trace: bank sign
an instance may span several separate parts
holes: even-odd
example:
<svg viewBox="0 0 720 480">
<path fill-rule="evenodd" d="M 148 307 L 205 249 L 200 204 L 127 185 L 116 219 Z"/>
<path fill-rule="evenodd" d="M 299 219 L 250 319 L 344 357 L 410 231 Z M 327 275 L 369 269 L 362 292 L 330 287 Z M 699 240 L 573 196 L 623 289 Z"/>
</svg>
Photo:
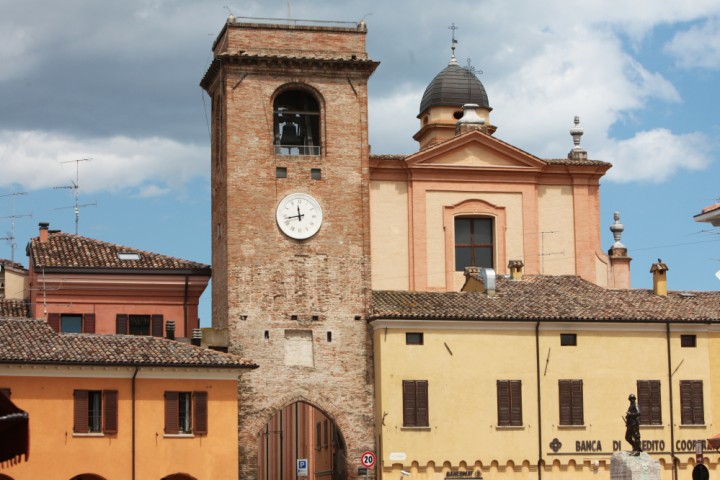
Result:
<svg viewBox="0 0 720 480">
<path fill-rule="evenodd" d="M 559 454 L 558 455 L 574 453 L 604 453 L 617 452 L 631 449 L 629 444 L 620 440 L 604 441 L 593 439 L 588 439 L 576 440 L 569 445 L 565 445 L 556 438 L 554 438 L 549 445 L 552 452 L 547 455 Z M 676 440 L 674 451 L 680 453 L 691 452 L 695 453 L 697 445 L 701 445 L 703 451 L 707 451 L 707 441 L 704 439 L 690 439 L 686 440 Z M 670 453 L 669 443 L 664 440 L 642 440 L 641 447 L 643 451 L 651 453 Z M 605 450 L 602 445 L 611 448 L 611 451 Z"/>
</svg>

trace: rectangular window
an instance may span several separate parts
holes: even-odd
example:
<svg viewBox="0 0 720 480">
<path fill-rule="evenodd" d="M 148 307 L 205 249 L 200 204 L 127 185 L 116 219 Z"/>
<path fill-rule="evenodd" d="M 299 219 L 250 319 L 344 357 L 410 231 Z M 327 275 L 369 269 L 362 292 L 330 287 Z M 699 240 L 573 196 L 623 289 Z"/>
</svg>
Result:
<svg viewBox="0 0 720 480">
<path fill-rule="evenodd" d="M 696 346 L 696 335 L 681 335 L 681 347 L 690 348 L 695 348 Z"/>
<path fill-rule="evenodd" d="M 76 314 L 61 314 L 61 324 L 60 328 L 61 332 L 66 333 L 82 333 L 82 315 Z"/>
<path fill-rule="evenodd" d="M 403 426 L 408 427 L 424 427 L 429 426 L 428 389 L 428 381 L 424 380 L 404 380 L 402 384 L 403 390 Z"/>
<path fill-rule="evenodd" d="M 321 449 L 322 442 L 321 431 L 321 422 L 316 422 L 316 435 L 315 441 L 316 439 L 316 443 L 315 447 L 317 451 Z"/>
<path fill-rule="evenodd" d="M 522 426 L 522 389 L 520 380 L 497 380 L 497 387 L 498 426 Z"/>
<path fill-rule="evenodd" d="M 562 333 L 561 332 L 560 337 L 561 346 L 577 346 L 577 334 L 571 333 Z"/>
<path fill-rule="evenodd" d="M 129 315 L 129 335 L 143 335 L 150 336 L 150 315 Z"/>
<path fill-rule="evenodd" d="M 322 169 L 316 168 L 312 168 L 311 171 L 311 179 L 314 180 L 320 180 L 322 179 L 321 170 Z"/>
<path fill-rule="evenodd" d="M 583 385 L 582 380 L 559 380 L 559 425 L 584 425 L 583 398 Z"/>
<path fill-rule="evenodd" d="M 164 319 L 163 315 L 138 315 L 116 314 L 116 334 L 143 335 L 150 335 L 158 337 L 163 337 Z"/>
<path fill-rule="evenodd" d="M 73 431 L 78 434 L 97 433 L 117 433 L 118 392 L 114 390 L 101 391 L 95 390 L 75 390 L 73 395 L 74 397 L 74 426 Z"/>
<path fill-rule="evenodd" d="M 406 335 L 406 345 L 423 345 L 424 343 L 424 334 L 420 332 L 407 332 Z"/>
<path fill-rule="evenodd" d="M 276 178 L 287 178 L 287 168 L 285 167 L 276 167 Z"/>
<path fill-rule="evenodd" d="M 48 313 L 48 322 L 52 329 L 59 333 L 95 333 L 95 314 L 76 314 L 72 313 L 68 314 L 52 313 Z"/>
<path fill-rule="evenodd" d="M 704 425 L 704 412 L 703 389 L 703 382 L 700 380 L 685 380 L 680 382 L 681 423 L 683 425 Z"/>
<path fill-rule="evenodd" d="M 493 268 L 494 264 L 493 243 L 493 220 L 490 218 L 474 218 L 456 217 L 454 221 L 455 243 L 455 271 L 464 271 L 465 267 L 471 266 Z"/>
<path fill-rule="evenodd" d="M 638 403 L 638 407 L 640 411 L 640 425 L 662 425 L 661 403 L 660 380 L 637 380 Z"/>
<path fill-rule="evenodd" d="M 164 395 L 165 401 L 165 434 L 171 435 L 184 434 L 205 435 L 208 431 L 208 396 L 207 392 L 188 392 L 166 391 Z"/>
</svg>

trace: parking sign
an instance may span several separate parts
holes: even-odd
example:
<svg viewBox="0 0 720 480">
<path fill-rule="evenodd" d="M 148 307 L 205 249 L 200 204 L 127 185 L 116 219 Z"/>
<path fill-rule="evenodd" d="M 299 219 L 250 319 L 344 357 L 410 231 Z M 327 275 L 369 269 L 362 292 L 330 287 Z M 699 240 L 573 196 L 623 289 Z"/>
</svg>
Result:
<svg viewBox="0 0 720 480">
<path fill-rule="evenodd" d="M 299 477 L 304 476 L 308 476 L 308 460 L 306 459 L 297 459 L 297 471 L 296 475 Z"/>
</svg>

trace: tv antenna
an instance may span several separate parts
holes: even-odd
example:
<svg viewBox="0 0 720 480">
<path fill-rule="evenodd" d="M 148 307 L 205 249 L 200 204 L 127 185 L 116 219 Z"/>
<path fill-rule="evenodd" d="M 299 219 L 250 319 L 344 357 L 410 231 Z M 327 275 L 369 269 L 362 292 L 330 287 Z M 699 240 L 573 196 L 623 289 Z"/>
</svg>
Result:
<svg viewBox="0 0 720 480">
<path fill-rule="evenodd" d="M 21 214 L 19 215 L 15 214 L 15 197 L 22 195 L 27 195 L 27 192 L 13 192 L 13 193 L 2 195 L 0 197 L 12 197 L 12 215 L 0 217 L 0 219 L 11 219 L 11 231 L 8 237 L 0 237 L 0 240 L 4 240 L 10 242 L 11 248 L 11 262 L 15 263 L 14 262 L 14 258 L 15 248 L 17 245 L 15 241 L 14 228 L 16 218 L 28 217 L 32 217 L 32 213 L 28 214 Z"/>
<path fill-rule="evenodd" d="M 97 202 L 79 205 L 79 166 L 80 162 L 91 161 L 91 158 L 82 158 L 84 159 L 79 159 L 60 162 L 62 164 L 76 162 L 76 178 L 74 182 L 71 180 L 72 185 L 68 186 L 58 186 L 53 188 L 58 189 L 69 189 L 74 191 L 75 201 L 74 206 L 61 207 L 54 209 L 57 210 L 74 208 L 75 214 L 75 234 L 78 235 L 79 223 L 79 210 L 84 207 L 91 206 L 96 206 Z"/>
</svg>

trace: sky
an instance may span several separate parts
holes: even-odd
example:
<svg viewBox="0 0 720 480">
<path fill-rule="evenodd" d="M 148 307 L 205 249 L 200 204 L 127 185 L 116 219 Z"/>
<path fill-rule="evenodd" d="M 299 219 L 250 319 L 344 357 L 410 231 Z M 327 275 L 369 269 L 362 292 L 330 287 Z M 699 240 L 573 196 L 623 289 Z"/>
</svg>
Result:
<svg viewBox="0 0 720 480">
<path fill-rule="evenodd" d="M 27 265 L 24 247 L 38 231 L 38 222 L 49 222 L 51 229 L 76 232 L 75 193 L 79 207 L 77 230 L 80 235 L 209 264 L 211 259 L 209 98 L 198 85 L 212 59 L 210 49 L 228 16 L 367 22 L 367 54 L 381 63 L 369 82 L 370 141 L 373 154 L 408 154 L 417 151 L 418 109 L 424 89 L 449 62 L 453 24 L 460 64 L 473 66 L 487 91 L 495 136 L 541 158 L 564 158 L 573 146 L 569 131 L 577 114 L 585 133 L 581 141 L 590 158 L 614 164 L 601 183 L 601 249 L 606 250 L 614 243 L 609 227 L 617 210 L 625 227 L 622 239 L 632 259 L 632 288 L 651 288 L 650 265 L 659 258 L 669 266 L 668 283 L 670 290 L 720 290 L 720 229 L 692 221 L 702 208 L 720 201 L 720 3 L 716 0 L 671 1 L 665 0 L 543 0 L 458 0 L 451 2 L 424 0 L 311 0 L 215 1 L 125 0 L 117 3 L 87 0 L 0 0 L 0 256 Z M 201 299 L 201 325 L 210 326 L 210 287 Z"/>
</svg>

